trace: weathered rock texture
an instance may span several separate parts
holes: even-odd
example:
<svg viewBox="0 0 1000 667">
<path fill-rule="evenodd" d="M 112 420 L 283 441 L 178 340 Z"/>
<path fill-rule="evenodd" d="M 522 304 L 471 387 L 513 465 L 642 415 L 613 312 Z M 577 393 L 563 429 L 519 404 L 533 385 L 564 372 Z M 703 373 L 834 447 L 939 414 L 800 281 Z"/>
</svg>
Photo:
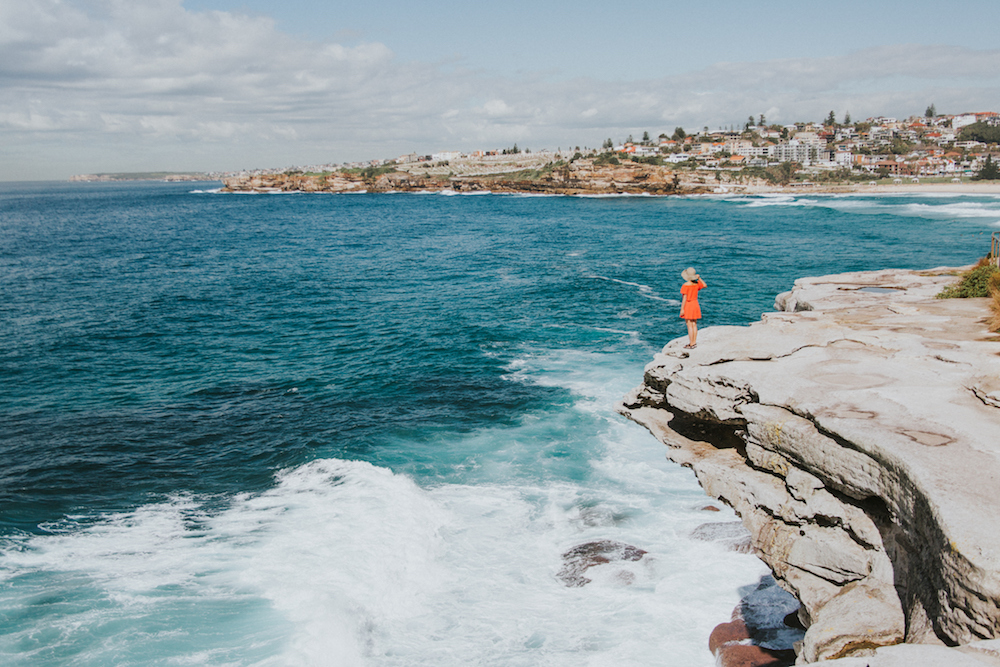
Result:
<svg viewBox="0 0 1000 667">
<path fill-rule="evenodd" d="M 799 662 L 875 654 L 875 648 L 904 642 L 960 645 L 1000 636 L 1000 367 L 1000 341 L 985 328 L 986 299 L 935 300 L 934 295 L 955 279 L 952 269 L 923 272 L 892 270 L 802 279 L 776 300 L 776 311 L 749 327 L 710 327 L 699 333 L 699 348 L 688 352 L 680 339 L 669 343 L 646 368 L 643 384 L 624 399 L 620 412 L 647 427 L 668 446 L 668 458 L 693 469 L 706 492 L 733 506 L 751 533 L 752 545 L 782 585 L 801 601 L 799 616 L 807 631 L 799 653 Z"/>
</svg>

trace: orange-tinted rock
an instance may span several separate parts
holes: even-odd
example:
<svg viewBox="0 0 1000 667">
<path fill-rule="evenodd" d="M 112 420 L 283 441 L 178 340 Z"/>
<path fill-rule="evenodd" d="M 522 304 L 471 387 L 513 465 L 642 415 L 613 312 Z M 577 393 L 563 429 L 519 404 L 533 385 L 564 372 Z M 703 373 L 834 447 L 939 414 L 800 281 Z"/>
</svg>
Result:
<svg viewBox="0 0 1000 667">
<path fill-rule="evenodd" d="M 719 667 L 784 667 L 794 664 L 794 653 L 785 651 L 779 652 L 773 652 L 755 645 L 735 644 L 729 644 L 722 647 L 717 655 Z"/>
<path fill-rule="evenodd" d="M 723 646 L 730 643 L 750 639 L 750 634 L 746 625 L 743 620 L 738 618 L 730 622 L 721 624 L 715 627 L 712 632 L 709 639 L 709 649 L 714 654 Z"/>
</svg>

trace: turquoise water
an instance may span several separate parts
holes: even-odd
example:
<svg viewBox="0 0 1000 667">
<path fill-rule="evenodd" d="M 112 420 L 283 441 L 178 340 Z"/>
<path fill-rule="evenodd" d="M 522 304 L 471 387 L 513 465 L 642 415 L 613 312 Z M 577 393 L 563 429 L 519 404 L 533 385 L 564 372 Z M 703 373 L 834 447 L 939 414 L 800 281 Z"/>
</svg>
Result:
<svg viewBox="0 0 1000 667">
<path fill-rule="evenodd" d="M 677 316 L 681 269 L 694 264 L 710 287 L 700 295 L 706 325 L 750 323 L 797 277 L 866 269 L 969 264 L 986 251 L 1000 217 L 1000 198 L 932 197 L 583 198 L 482 195 L 224 195 L 207 184 L 0 184 L 0 659 L 4 664 L 447 665 L 712 664 L 706 636 L 765 570 L 758 560 L 689 537 L 700 523 L 735 520 L 731 512 L 704 513 L 705 498 L 690 473 L 664 461 L 660 444 L 613 412 L 613 403 L 641 380 L 642 367 L 664 343 L 685 332 Z M 594 568 L 593 584 L 568 589 L 556 578 L 564 551 L 592 539 L 617 539 L 650 552 L 644 560 Z"/>
</svg>

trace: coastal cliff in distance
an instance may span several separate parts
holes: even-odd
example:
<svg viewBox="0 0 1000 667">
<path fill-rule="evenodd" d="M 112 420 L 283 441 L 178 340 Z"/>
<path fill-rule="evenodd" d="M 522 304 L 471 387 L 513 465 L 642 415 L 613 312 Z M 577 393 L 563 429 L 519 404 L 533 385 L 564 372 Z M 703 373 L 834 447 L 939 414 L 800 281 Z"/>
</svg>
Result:
<svg viewBox="0 0 1000 667">
<path fill-rule="evenodd" d="M 591 159 L 580 159 L 565 163 L 552 163 L 542 168 L 509 173 L 455 176 L 435 176 L 399 170 L 383 173 L 358 171 L 315 174 L 300 173 L 250 174 L 224 178 L 224 192 L 382 192 L 451 190 L 457 192 L 525 193 L 574 195 L 599 194 L 696 194 L 713 191 L 714 185 L 702 174 L 672 169 L 666 166 L 629 162 L 618 164 L 597 164 Z"/>
<path fill-rule="evenodd" d="M 619 412 L 645 426 L 667 446 L 667 458 L 692 468 L 706 492 L 735 508 L 749 532 L 754 551 L 769 565 L 779 583 L 801 601 L 798 617 L 807 632 L 797 651 L 799 663 L 842 658 L 845 665 L 1000 665 L 1000 590 L 1000 340 L 986 328 L 986 299 L 934 299 L 943 286 L 955 281 L 954 270 L 942 269 L 924 272 L 893 270 L 802 279 L 776 300 L 776 310 L 749 327 L 710 327 L 700 332 L 698 349 L 683 350 L 684 339 L 670 342 L 645 369 L 644 382 L 624 399 Z"/>
</svg>

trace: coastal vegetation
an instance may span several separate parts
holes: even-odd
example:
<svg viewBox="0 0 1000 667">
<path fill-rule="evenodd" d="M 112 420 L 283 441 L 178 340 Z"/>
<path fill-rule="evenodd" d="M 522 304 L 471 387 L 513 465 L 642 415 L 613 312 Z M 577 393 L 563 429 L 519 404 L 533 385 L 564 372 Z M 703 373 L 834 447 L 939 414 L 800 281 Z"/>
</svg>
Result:
<svg viewBox="0 0 1000 667">
<path fill-rule="evenodd" d="M 359 175 L 364 181 L 372 181 L 385 174 L 395 171 L 395 167 L 391 165 L 383 166 L 370 166 L 362 168 L 348 169 L 341 170 L 347 174 Z"/>
<path fill-rule="evenodd" d="M 601 154 L 594 158 L 594 165 L 597 166 L 616 165 L 620 165 L 621 163 L 616 154 L 610 151 Z"/>
<path fill-rule="evenodd" d="M 987 297 L 991 297 L 998 301 L 997 296 L 1000 292 L 1000 271 L 991 257 L 984 257 L 970 270 L 963 274 L 958 282 L 945 288 L 936 296 L 940 299 L 967 299 Z"/>
<path fill-rule="evenodd" d="M 1000 331 L 1000 270 L 992 257 L 984 257 L 977 263 L 975 267 L 962 275 L 959 281 L 946 287 L 938 293 L 937 298 L 990 298 L 991 317 L 988 324 L 991 331 Z"/>
</svg>

